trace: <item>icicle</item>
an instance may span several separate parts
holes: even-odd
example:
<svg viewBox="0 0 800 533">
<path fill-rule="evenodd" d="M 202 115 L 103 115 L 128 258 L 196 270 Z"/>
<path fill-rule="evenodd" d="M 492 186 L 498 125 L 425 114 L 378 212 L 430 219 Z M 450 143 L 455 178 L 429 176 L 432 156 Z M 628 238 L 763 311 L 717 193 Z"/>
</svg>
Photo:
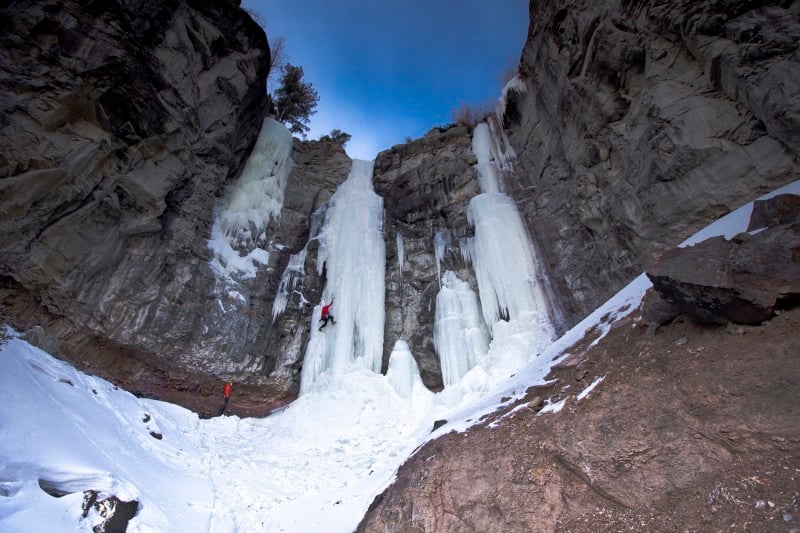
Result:
<svg viewBox="0 0 800 533">
<path fill-rule="evenodd" d="M 331 198 L 324 225 L 319 237 L 320 243 L 317 264 L 319 273 L 326 265 L 327 281 L 322 297 L 325 302 L 335 301 L 330 313 L 335 317 L 336 325 L 330 324 L 321 332 L 316 328 L 322 307 L 317 305 L 312 315 L 312 334 L 306 353 L 301 380 L 301 391 L 307 390 L 322 373 L 330 372 L 333 376 L 343 373 L 351 364 L 358 364 L 379 373 L 381 367 L 384 321 L 385 245 L 382 232 L 383 218 L 383 200 L 374 191 L 372 185 L 373 162 L 354 160 L 352 169 L 347 179 Z"/>
<path fill-rule="evenodd" d="M 441 264 L 446 248 L 451 243 L 451 236 L 449 230 L 441 230 L 436 232 L 434 239 L 434 247 L 437 272 L 437 279 L 439 279 L 439 285 L 441 289 L 441 274 L 440 272 Z"/>
<path fill-rule="evenodd" d="M 301 286 L 305 273 L 304 265 L 307 253 L 307 247 L 305 247 L 298 253 L 291 256 L 282 276 L 273 304 L 272 315 L 273 322 L 281 314 L 285 311 L 290 295 L 294 292 L 296 287 Z M 302 297 L 301 302 L 306 300 Z"/>
<path fill-rule="evenodd" d="M 396 239 L 398 260 L 398 264 L 400 272 L 402 272 L 404 267 L 404 239 L 401 233 L 399 231 L 396 235 Z"/>
<path fill-rule="evenodd" d="M 516 158 L 516 154 L 510 144 L 504 131 L 495 117 L 490 116 L 486 119 L 491 133 L 492 145 L 492 151 L 496 164 L 504 171 L 510 172 L 514 170 L 513 164 Z"/>
<path fill-rule="evenodd" d="M 397 340 L 390 355 L 388 368 L 386 377 L 400 397 L 407 398 L 411 397 L 415 387 L 423 386 L 418 367 L 407 343 L 402 340 Z"/>
<path fill-rule="evenodd" d="M 459 247 L 462 259 L 467 264 L 471 264 L 475 255 L 475 247 L 474 238 L 470 237 L 466 237 L 459 239 Z"/>
<path fill-rule="evenodd" d="M 503 88 L 501 96 L 498 101 L 496 109 L 496 115 L 499 123 L 502 124 L 506 112 L 509 95 L 510 92 L 515 92 L 519 94 L 523 94 L 527 93 L 528 88 L 524 81 L 516 75 L 510 79 Z"/>
<path fill-rule="evenodd" d="M 443 285 L 437 296 L 434 326 L 434 344 L 439 355 L 442 371 L 442 375 L 445 386 L 454 385 L 475 365 L 477 360 L 487 352 L 489 343 L 489 335 L 481 316 L 479 300 L 477 296 L 468 283 L 461 280 L 451 271 L 446 271 L 442 280 Z"/>
</svg>

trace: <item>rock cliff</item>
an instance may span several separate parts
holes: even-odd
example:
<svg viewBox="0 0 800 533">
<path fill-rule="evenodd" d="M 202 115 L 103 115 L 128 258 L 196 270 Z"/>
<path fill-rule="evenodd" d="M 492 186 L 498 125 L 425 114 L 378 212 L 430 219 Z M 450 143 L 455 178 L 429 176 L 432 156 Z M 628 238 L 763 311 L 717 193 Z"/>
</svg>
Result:
<svg viewBox="0 0 800 533">
<path fill-rule="evenodd" d="M 0 165 L 0 272 L 3 317 L 22 330 L 41 324 L 51 350 L 138 393 L 172 400 L 202 411 L 214 403 L 222 378 L 234 377 L 239 387 L 234 413 L 263 413 L 295 396 L 309 327 L 307 302 L 316 302 L 323 281 L 316 273 L 312 220 L 347 173 L 351 161 L 336 143 L 295 141 L 282 214 L 270 226 L 269 260 L 252 279 L 240 279 L 234 288 L 223 285 L 208 265 L 213 255 L 207 244 L 216 212 L 224 205 L 266 113 L 264 93 L 268 48 L 263 31 L 232 2 L 173 1 L 156 3 L 129 1 L 106 4 L 67 2 L 16 3 L 3 8 L 0 61 L 3 105 Z M 538 253 L 557 330 L 571 326 L 657 258 L 658 254 L 711 220 L 759 194 L 798 177 L 798 35 L 798 2 L 745 3 L 623 2 L 592 3 L 575 0 L 568 3 L 531 2 L 531 29 L 520 60 L 519 81 L 505 91 L 503 125 L 517 158 L 501 178 L 501 188 L 517 202 Z M 446 126 L 379 154 L 375 164 L 375 191 L 385 198 L 387 261 L 384 367 L 395 340 L 407 340 L 429 389 L 442 387 L 441 369 L 433 346 L 433 320 L 439 273 L 449 269 L 475 287 L 474 273 L 461 242 L 472 235 L 465 213 L 470 199 L 479 192 L 468 126 Z M 305 261 L 302 291 L 291 292 L 284 311 L 273 316 L 273 303 L 292 259 Z"/>
<path fill-rule="evenodd" d="M 530 7 L 531 25 L 519 68 L 525 86 L 508 92 L 505 119 L 510 142 L 519 156 L 519 170 L 509 188 L 525 212 L 547 262 L 555 295 L 568 325 L 574 323 L 656 259 L 657 255 L 724 213 L 780 185 L 800 178 L 800 27 L 798 2 L 647 2 L 613 1 L 596 3 L 577 0 L 568 2 L 532 1 Z"/>
<path fill-rule="evenodd" d="M 385 198 L 386 211 L 385 230 L 387 249 L 386 282 L 386 323 L 384 337 L 384 371 L 393 345 L 398 340 L 406 341 L 418 362 L 423 382 L 434 391 L 442 388 L 441 368 L 433 345 L 433 327 L 436 297 L 440 288 L 438 273 L 448 269 L 475 285 L 474 273 L 467 266 L 459 251 L 459 239 L 471 234 L 466 217 L 469 200 L 479 192 L 478 184 L 472 167 L 476 162 L 467 128 L 463 126 L 435 128 L 422 138 L 380 153 L 376 161 L 374 170 L 375 192 Z M 441 257 L 437 257 L 437 241 L 440 245 Z"/>
<path fill-rule="evenodd" d="M 185 389 L 191 375 L 207 375 L 208 362 L 194 360 L 194 345 L 225 334 L 225 329 L 208 321 L 206 310 L 215 304 L 206 246 L 214 205 L 250 150 L 266 111 L 265 90 L 269 51 L 264 31 L 232 2 L 130 0 L 115 2 L 12 2 L 3 6 L 0 21 L 0 99 L 3 106 L 0 165 L 0 259 L 3 315 L 19 328 L 42 323 L 60 342 L 61 355 L 129 387 L 134 392 L 169 397 L 164 391 Z M 221 353 L 228 344 L 216 341 Z"/>
</svg>

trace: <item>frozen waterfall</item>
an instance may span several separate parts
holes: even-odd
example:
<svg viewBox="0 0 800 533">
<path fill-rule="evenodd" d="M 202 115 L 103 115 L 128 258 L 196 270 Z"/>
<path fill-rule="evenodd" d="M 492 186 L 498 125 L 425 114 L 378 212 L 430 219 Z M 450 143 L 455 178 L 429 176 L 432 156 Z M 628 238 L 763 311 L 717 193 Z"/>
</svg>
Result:
<svg viewBox="0 0 800 533">
<path fill-rule="evenodd" d="M 234 274 L 246 278 L 255 277 L 256 263 L 267 264 L 269 259 L 267 229 L 272 218 L 279 216 L 282 207 L 285 188 L 291 167 L 292 135 L 281 123 L 267 117 L 263 122 L 258 138 L 237 182 L 231 191 L 228 203 L 219 214 L 213 226 L 209 246 L 214 253 L 212 268 L 219 277 L 229 277 Z"/>
<path fill-rule="evenodd" d="M 468 210 L 468 220 L 475 230 L 473 259 L 484 317 L 486 322 L 494 332 L 495 325 L 501 320 L 510 321 L 524 319 L 538 329 L 538 333 L 549 341 L 554 333 L 547 317 L 546 300 L 539 284 L 536 268 L 538 261 L 523 222 L 512 198 L 501 192 L 497 180 L 499 172 L 510 165 L 507 151 L 502 149 L 506 142 L 496 139 L 497 135 L 487 123 L 481 123 L 475 129 L 473 135 L 473 150 L 478 160 L 477 169 L 482 192 L 471 200 Z"/>
<path fill-rule="evenodd" d="M 357 364 L 380 373 L 382 357 L 384 320 L 385 246 L 382 233 L 383 219 L 383 199 L 374 192 L 372 185 L 373 161 L 354 160 L 350 173 L 331 198 L 324 224 L 319 237 L 320 243 L 317 264 L 320 275 L 325 268 L 327 280 L 322 299 L 324 303 L 335 301 L 331 311 L 337 322 L 318 332 L 321 305 L 316 306 L 312 315 L 311 337 L 308 344 L 301 376 L 301 393 L 305 393 L 322 374 L 341 375 L 352 365 Z"/>
<path fill-rule="evenodd" d="M 474 229 L 474 237 L 459 238 L 459 247 L 463 260 L 474 268 L 479 294 L 479 299 L 466 281 L 461 280 L 452 272 L 445 272 L 436 301 L 434 341 L 440 361 L 445 389 L 481 390 L 516 372 L 547 346 L 555 334 L 549 319 L 546 300 L 537 272 L 538 259 L 514 200 L 502 192 L 501 175 L 513 169 L 514 153 L 500 129 L 490 117 L 488 122 L 480 123 L 474 130 L 472 147 L 478 161 L 475 166 L 482 192 L 471 200 L 467 213 L 468 222 Z M 447 242 L 439 231 L 435 238 L 437 268 Z"/>
</svg>

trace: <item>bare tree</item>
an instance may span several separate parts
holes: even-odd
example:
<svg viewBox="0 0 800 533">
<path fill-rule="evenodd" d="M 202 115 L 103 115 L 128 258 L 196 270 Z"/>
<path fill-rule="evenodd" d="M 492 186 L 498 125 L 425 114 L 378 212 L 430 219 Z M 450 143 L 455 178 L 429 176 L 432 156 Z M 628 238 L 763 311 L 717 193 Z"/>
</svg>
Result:
<svg viewBox="0 0 800 533">
<path fill-rule="evenodd" d="M 269 74 L 267 80 L 267 89 L 270 94 L 274 91 L 274 86 L 278 79 L 284 66 L 288 63 L 288 54 L 286 50 L 286 39 L 282 35 L 274 39 L 270 44 L 270 65 Z"/>
</svg>

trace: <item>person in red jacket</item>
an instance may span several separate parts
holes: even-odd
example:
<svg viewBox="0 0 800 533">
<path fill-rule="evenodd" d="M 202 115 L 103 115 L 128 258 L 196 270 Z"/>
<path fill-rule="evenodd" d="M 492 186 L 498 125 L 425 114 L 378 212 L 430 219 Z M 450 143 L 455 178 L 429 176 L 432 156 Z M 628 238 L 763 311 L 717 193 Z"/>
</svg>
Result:
<svg viewBox="0 0 800 533">
<path fill-rule="evenodd" d="M 218 416 L 222 416 L 224 413 L 228 403 L 230 397 L 232 392 L 232 381 L 227 381 L 224 387 L 223 394 L 223 399 L 219 414 Z"/>
<path fill-rule="evenodd" d="M 329 304 L 323 305 L 320 319 L 323 323 L 319 328 L 319 332 L 326 326 L 329 320 L 330 320 L 332 324 L 336 324 L 334 317 L 330 313 L 330 308 L 333 304 L 333 299 Z"/>
</svg>

